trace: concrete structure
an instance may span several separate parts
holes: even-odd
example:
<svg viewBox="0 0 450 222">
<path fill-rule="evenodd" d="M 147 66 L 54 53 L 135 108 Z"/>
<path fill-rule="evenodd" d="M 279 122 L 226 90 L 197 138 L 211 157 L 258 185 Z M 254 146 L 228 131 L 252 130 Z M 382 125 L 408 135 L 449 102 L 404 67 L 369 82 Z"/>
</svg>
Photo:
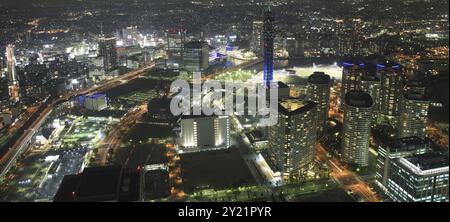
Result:
<svg viewBox="0 0 450 222">
<path fill-rule="evenodd" d="M 330 100 L 330 93 L 331 81 L 330 76 L 322 72 L 315 72 L 309 76 L 308 81 L 308 89 L 307 96 L 308 100 L 313 101 L 317 103 L 318 115 L 317 122 L 320 130 L 322 128 L 323 124 L 327 121 L 328 117 L 329 106 Z"/>
<path fill-rule="evenodd" d="M 385 191 L 387 191 L 387 187 L 392 161 L 397 158 L 407 157 L 416 154 L 420 154 L 424 153 L 428 151 L 428 146 L 426 142 L 422 139 L 417 137 L 404 137 L 406 138 L 392 139 L 386 139 L 378 144 L 377 150 L 378 154 L 376 164 L 376 181 L 379 186 Z"/>
<path fill-rule="evenodd" d="M 404 87 L 400 66 L 397 64 L 387 63 L 385 64 L 379 65 L 381 68 L 380 75 L 381 73 L 381 83 L 379 99 L 379 110 L 378 123 L 386 123 L 397 129 L 399 120 L 400 112 L 400 107 L 403 95 L 403 85 Z"/>
<path fill-rule="evenodd" d="M 400 202 L 449 202 L 449 196 L 448 190 L 449 180 L 449 161 L 448 154 L 436 153 L 426 153 L 403 158 L 395 159 L 392 163 L 391 170 L 389 174 L 387 185 L 387 193 L 393 201 Z"/>
<path fill-rule="evenodd" d="M 186 42 L 186 36 L 187 30 L 183 28 L 172 28 L 174 29 L 169 29 L 165 31 L 166 46 L 167 58 L 169 63 L 179 64 L 181 61 L 182 53 L 184 49 L 184 45 Z"/>
<path fill-rule="evenodd" d="M 311 127 L 316 124 L 317 112 L 317 103 L 310 101 L 306 101 L 294 98 L 284 98 L 279 100 L 278 113 L 278 124 L 269 127 L 268 149 L 270 161 L 274 172 L 280 172 L 285 183 L 298 181 L 305 177 L 308 171 L 312 168 L 316 153 L 316 127 Z"/>
<path fill-rule="evenodd" d="M 202 151 L 209 150 L 229 148 L 230 146 L 230 121 L 228 116 L 183 116 L 181 120 L 181 135 L 179 143 L 179 152 L 181 153 Z"/>
<path fill-rule="evenodd" d="M 356 90 L 361 90 L 362 86 L 362 83 L 361 83 L 363 75 L 364 75 L 364 71 L 360 66 L 357 61 L 346 61 L 342 63 L 343 68 L 342 71 L 342 76 L 341 97 L 341 108 L 345 100 L 345 96 L 349 91 Z"/>
<path fill-rule="evenodd" d="M 416 136 L 422 138 L 426 138 L 426 126 L 428 118 L 428 114 L 429 102 L 422 94 L 412 93 L 405 93 L 403 99 L 401 109 L 400 119 L 399 124 L 399 133 L 400 137 Z"/>
<path fill-rule="evenodd" d="M 197 72 L 203 72 L 208 68 L 209 64 L 209 47 L 207 43 L 208 42 L 198 41 L 193 41 L 195 42 L 190 42 L 185 44 L 184 46 L 183 57 L 183 68 L 190 73 Z"/>
<path fill-rule="evenodd" d="M 362 91 L 353 90 L 348 92 L 345 96 L 345 100 L 343 106 L 344 116 L 342 138 L 342 153 L 344 162 L 358 166 L 368 166 L 369 162 L 368 156 L 371 120 L 373 101 L 370 95 Z"/>
<path fill-rule="evenodd" d="M 118 67 L 117 56 L 116 42 L 116 38 L 114 37 L 102 36 L 98 39 L 98 55 L 102 58 L 103 62 L 103 66 L 105 73 L 108 73 L 114 70 Z"/>
<path fill-rule="evenodd" d="M 98 111 L 102 110 L 106 108 L 107 108 L 108 102 L 107 104 L 107 99 L 106 94 L 93 94 L 95 95 L 87 96 L 86 95 L 84 102 L 84 106 L 86 109 Z"/>
<path fill-rule="evenodd" d="M 361 86 L 361 90 L 367 93 L 372 97 L 373 103 L 372 125 L 372 126 L 376 124 L 377 116 L 378 118 L 379 106 L 379 98 L 381 82 L 379 78 L 374 75 L 365 75 L 362 77 Z"/>
</svg>

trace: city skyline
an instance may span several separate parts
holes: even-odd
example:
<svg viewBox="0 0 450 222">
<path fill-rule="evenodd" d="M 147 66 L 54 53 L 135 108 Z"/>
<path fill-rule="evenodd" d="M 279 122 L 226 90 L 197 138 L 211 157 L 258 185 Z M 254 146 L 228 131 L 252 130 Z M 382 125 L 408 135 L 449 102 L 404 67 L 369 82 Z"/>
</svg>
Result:
<svg viewBox="0 0 450 222">
<path fill-rule="evenodd" d="M 448 0 L 381 1 L 367 0 L 314 1 L 304 0 L 253 1 L 223 0 L 189 2 L 178 0 L 167 1 L 58 1 L 4 1 L 0 6 L 0 202 L 104 202 L 356 202 L 448 202 L 448 140 L 449 136 L 448 33 Z M 204 106 L 221 114 L 205 113 Z M 275 122 L 262 124 L 269 117 L 275 117 Z M 195 111 L 188 115 L 179 110 Z"/>
</svg>

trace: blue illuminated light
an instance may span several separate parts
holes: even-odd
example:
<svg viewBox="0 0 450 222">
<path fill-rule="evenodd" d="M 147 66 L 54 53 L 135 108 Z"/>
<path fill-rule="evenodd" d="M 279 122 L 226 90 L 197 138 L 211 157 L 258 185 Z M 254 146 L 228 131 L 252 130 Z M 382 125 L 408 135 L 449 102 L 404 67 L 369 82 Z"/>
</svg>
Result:
<svg viewBox="0 0 450 222">
<path fill-rule="evenodd" d="M 347 62 L 343 62 L 342 66 L 343 65 L 345 67 L 352 67 L 355 65 L 353 63 Z"/>
</svg>

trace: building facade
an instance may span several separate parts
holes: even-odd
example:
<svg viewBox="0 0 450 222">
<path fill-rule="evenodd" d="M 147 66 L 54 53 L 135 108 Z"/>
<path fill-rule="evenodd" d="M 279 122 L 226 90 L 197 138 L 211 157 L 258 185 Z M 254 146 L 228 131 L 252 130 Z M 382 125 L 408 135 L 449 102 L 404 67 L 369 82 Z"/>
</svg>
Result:
<svg viewBox="0 0 450 222">
<path fill-rule="evenodd" d="M 99 56 L 102 58 L 103 62 L 103 66 L 105 73 L 108 73 L 114 70 L 118 67 L 116 43 L 116 38 L 114 37 L 103 36 L 99 38 L 98 48 L 99 46 Z"/>
<path fill-rule="evenodd" d="M 342 67 L 343 65 L 342 74 L 341 96 L 341 107 L 344 102 L 346 93 L 353 90 L 360 90 L 362 85 L 361 83 L 363 75 L 364 75 L 364 70 L 359 66 L 358 62 L 354 61 L 345 61 L 347 62 L 343 62 Z"/>
<path fill-rule="evenodd" d="M 401 113 L 399 125 L 399 133 L 400 137 L 416 136 L 422 138 L 426 138 L 426 126 L 428 118 L 428 114 L 429 102 L 422 94 L 412 93 L 405 93 L 403 99 L 401 109 Z"/>
<path fill-rule="evenodd" d="M 379 110 L 379 96 L 381 83 L 379 78 L 373 75 L 365 75 L 362 77 L 361 86 L 361 90 L 367 93 L 372 97 L 373 103 L 372 126 L 373 125 L 374 125 L 378 116 Z"/>
<path fill-rule="evenodd" d="M 362 91 L 353 90 L 348 92 L 345 96 L 345 100 L 343 106 L 344 115 L 342 137 L 342 153 L 344 162 L 354 165 L 363 167 L 368 166 L 369 162 L 368 156 L 370 132 L 371 120 L 373 101 L 370 95 Z"/>
<path fill-rule="evenodd" d="M 209 64 L 209 47 L 207 43 L 202 41 L 194 41 L 196 42 L 192 42 L 186 43 L 184 46 L 183 57 L 183 68 L 190 73 L 197 72 L 203 72 L 208 68 Z"/>
<path fill-rule="evenodd" d="M 229 148 L 230 146 L 230 125 L 228 116 L 183 116 L 181 120 L 181 133 L 179 145 L 179 153 L 195 152 L 209 150 Z"/>
<path fill-rule="evenodd" d="M 108 102 L 107 104 L 107 99 L 106 94 L 93 94 L 95 95 L 86 96 L 84 102 L 84 107 L 89 110 L 92 110 L 99 111 L 104 109 L 107 108 Z"/>
<path fill-rule="evenodd" d="M 270 159 L 273 164 L 273 172 L 280 172 L 285 183 L 301 180 L 311 168 L 316 155 L 316 127 L 310 127 L 316 125 L 317 111 L 317 104 L 314 102 L 291 98 L 285 98 L 279 100 L 278 113 L 278 120 L 277 124 L 269 127 L 269 148 L 268 148 Z"/>
<path fill-rule="evenodd" d="M 377 144 L 377 148 L 378 154 L 376 162 L 376 182 L 386 193 L 389 176 L 391 169 L 392 161 L 395 159 L 410 156 L 416 154 L 420 154 L 424 153 L 428 151 L 428 144 L 422 139 L 418 137 L 406 137 L 404 138 L 390 139 L 386 139 Z"/>
<path fill-rule="evenodd" d="M 378 123 L 387 123 L 397 130 L 398 126 L 400 113 L 400 108 L 403 95 L 403 79 L 401 73 L 401 68 L 396 64 L 384 64 L 382 65 L 378 65 L 382 67 L 380 72 L 381 76 L 381 82 L 379 100 L 379 108 Z"/>
<path fill-rule="evenodd" d="M 396 202 L 449 202 L 449 196 L 448 190 L 449 180 L 449 160 L 447 154 L 435 153 L 425 153 L 402 158 L 395 159 L 392 164 L 387 184 L 387 192 L 391 199 Z"/>
<path fill-rule="evenodd" d="M 313 101 L 317 103 L 318 115 L 317 120 L 320 130 L 328 118 L 328 114 L 330 103 L 330 94 L 331 80 L 330 76 L 322 72 L 315 72 L 309 76 L 308 81 L 308 89 L 307 96 L 308 100 Z"/>
</svg>

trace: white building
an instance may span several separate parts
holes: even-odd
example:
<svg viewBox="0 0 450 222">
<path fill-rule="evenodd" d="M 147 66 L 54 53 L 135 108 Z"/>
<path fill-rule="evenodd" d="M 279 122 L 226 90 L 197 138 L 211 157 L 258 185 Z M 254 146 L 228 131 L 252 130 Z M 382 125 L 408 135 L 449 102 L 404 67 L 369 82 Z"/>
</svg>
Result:
<svg viewBox="0 0 450 222">
<path fill-rule="evenodd" d="M 179 143 L 179 151 L 180 153 L 219 149 L 224 149 L 230 147 L 230 125 L 228 116 L 184 116 L 181 121 L 181 135 Z"/>
</svg>

